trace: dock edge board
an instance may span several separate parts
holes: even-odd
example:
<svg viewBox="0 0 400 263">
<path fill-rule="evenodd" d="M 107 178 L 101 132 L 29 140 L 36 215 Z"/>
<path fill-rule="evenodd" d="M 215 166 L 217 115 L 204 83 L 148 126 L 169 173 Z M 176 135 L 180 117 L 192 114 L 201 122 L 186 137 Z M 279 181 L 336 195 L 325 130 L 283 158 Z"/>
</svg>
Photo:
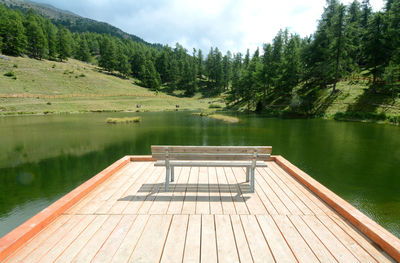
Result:
<svg viewBox="0 0 400 263">
<path fill-rule="evenodd" d="M 128 163 L 134 161 L 153 161 L 152 156 L 133 155 L 135 156 L 129 155 L 118 160 L 79 186 L 50 205 L 4 236 L 0 240 L 0 262 L 1 262 L 8 257 L 32 238 L 60 215 L 76 203 L 82 198 Z"/>
<path fill-rule="evenodd" d="M 129 162 L 142 161 L 156 161 L 149 155 L 129 155 L 120 159 L 49 206 L 10 232 L 0 239 L 0 261 L 6 259 L 54 220 L 96 187 L 119 170 Z M 396 261 L 400 262 L 400 240 L 388 231 L 341 198 L 280 155 L 271 156 L 271 161 L 274 161 L 297 180 L 320 198 L 374 242 Z"/>
<path fill-rule="evenodd" d="M 398 262 L 400 262 L 400 240 L 395 236 L 356 208 L 307 174 L 281 156 L 278 155 L 273 157 L 274 161 L 302 184 L 304 185 L 332 208 L 339 214 L 349 221 L 353 225 L 376 244 L 389 255 Z"/>
</svg>

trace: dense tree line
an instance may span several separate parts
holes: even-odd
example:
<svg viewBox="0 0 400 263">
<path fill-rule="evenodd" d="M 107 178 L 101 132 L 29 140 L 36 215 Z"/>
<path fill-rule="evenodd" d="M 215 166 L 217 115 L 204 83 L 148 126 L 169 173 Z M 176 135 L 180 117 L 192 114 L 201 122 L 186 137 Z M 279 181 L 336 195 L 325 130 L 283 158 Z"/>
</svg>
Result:
<svg viewBox="0 0 400 263">
<path fill-rule="evenodd" d="M 324 10 L 315 33 L 304 38 L 285 30 L 280 30 L 273 40 L 251 54 L 249 50 L 245 54 L 228 52 L 224 54 L 216 47 L 212 47 L 206 56 L 201 49 L 190 52 L 177 43 L 175 47 L 150 45 L 145 43 L 103 34 L 82 31 L 72 33 L 61 25 L 57 27 L 48 19 L 38 15 L 32 9 L 24 13 L 0 6 L 0 49 L 2 53 L 15 56 L 26 55 L 36 59 L 47 59 L 63 61 L 70 58 L 100 65 L 105 71 L 139 79 L 144 86 L 156 91 L 161 87 L 167 87 L 170 91 L 181 90 L 189 97 L 198 91 L 215 95 L 223 93 L 228 95 L 227 99 L 232 102 L 246 102 L 249 108 L 255 104 L 261 109 L 266 106 L 268 96 L 272 94 L 283 96 L 292 96 L 293 89 L 300 84 L 307 88 L 331 88 L 334 94 L 337 89 L 336 84 L 343 78 L 353 74 L 363 74 L 371 78 L 371 91 L 376 92 L 377 83 L 385 82 L 390 89 L 398 89 L 400 76 L 400 0 L 387 0 L 384 9 L 373 13 L 368 0 L 364 0 L 360 3 L 356 0 L 346 6 L 336 0 L 327 0 Z"/>
</svg>

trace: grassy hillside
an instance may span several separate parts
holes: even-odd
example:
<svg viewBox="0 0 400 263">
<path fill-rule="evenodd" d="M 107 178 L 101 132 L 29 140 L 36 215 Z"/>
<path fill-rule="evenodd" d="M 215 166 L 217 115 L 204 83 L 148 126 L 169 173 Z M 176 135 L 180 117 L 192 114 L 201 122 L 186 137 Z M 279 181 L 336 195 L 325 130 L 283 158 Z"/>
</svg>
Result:
<svg viewBox="0 0 400 263">
<path fill-rule="evenodd" d="M 400 99 L 399 94 L 392 94 L 384 87 L 378 88 L 377 93 L 372 93 L 366 80 L 361 80 L 355 81 L 353 80 L 340 81 L 337 86 L 338 92 L 331 95 L 331 89 L 322 89 L 318 88 L 312 89 L 308 89 L 298 86 L 291 95 L 281 96 L 274 94 L 267 97 L 267 107 L 264 111 L 265 114 L 275 116 L 302 117 L 300 116 L 319 117 L 329 119 L 359 121 L 374 121 L 391 122 L 396 124 L 400 124 Z M 232 109 L 240 111 L 247 111 L 247 102 L 241 102 L 231 106 Z M 251 105 L 251 110 L 256 110 L 256 105 Z"/>
<path fill-rule="evenodd" d="M 211 102 L 215 104 L 215 99 L 181 98 L 151 91 L 135 84 L 133 79 L 125 79 L 105 73 L 95 66 L 71 59 L 66 62 L 42 61 L 27 58 L 17 57 L 0 56 L 0 115 L 32 113 L 34 114 L 47 113 L 72 112 L 103 111 L 149 111 L 174 110 L 178 104 L 180 109 L 201 109 L 208 108 Z M 140 109 L 136 106 L 140 104 Z"/>
</svg>

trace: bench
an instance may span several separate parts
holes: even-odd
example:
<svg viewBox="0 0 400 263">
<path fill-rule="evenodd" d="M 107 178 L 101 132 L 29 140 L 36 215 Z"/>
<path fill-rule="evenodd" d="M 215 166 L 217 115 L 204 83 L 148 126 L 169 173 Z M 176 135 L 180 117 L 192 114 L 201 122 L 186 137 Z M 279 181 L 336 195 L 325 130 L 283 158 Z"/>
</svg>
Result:
<svg viewBox="0 0 400 263">
<path fill-rule="evenodd" d="M 272 146 L 151 146 L 152 158 L 156 160 L 154 166 L 159 166 L 166 167 L 166 172 L 165 191 L 168 192 L 169 181 L 174 182 L 174 167 L 246 167 L 246 182 L 250 182 L 250 191 L 254 194 L 254 171 L 256 167 L 267 167 L 266 161 L 270 159 L 270 155 L 272 151 Z"/>
</svg>

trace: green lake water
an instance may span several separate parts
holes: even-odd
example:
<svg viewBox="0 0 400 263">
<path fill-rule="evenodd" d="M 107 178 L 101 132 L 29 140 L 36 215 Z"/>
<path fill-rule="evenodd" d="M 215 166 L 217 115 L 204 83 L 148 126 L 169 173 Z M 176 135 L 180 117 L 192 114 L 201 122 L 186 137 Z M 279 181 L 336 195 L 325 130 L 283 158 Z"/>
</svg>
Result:
<svg viewBox="0 0 400 263">
<path fill-rule="evenodd" d="M 273 145 L 273 154 L 280 154 L 366 214 L 400 238 L 400 127 L 363 123 L 340 122 L 314 119 L 309 120 L 264 118 L 256 115 L 240 115 L 241 122 L 237 124 L 227 124 L 220 121 L 194 116 L 187 112 L 163 112 L 159 113 L 100 113 L 63 115 L 6 117 L 0 118 L 0 237 L 4 235 L 124 155 L 150 154 L 150 146 L 156 144 L 181 145 Z M 142 116 L 142 123 L 110 125 L 105 123 L 106 117 L 124 117 L 127 116 Z"/>
</svg>

